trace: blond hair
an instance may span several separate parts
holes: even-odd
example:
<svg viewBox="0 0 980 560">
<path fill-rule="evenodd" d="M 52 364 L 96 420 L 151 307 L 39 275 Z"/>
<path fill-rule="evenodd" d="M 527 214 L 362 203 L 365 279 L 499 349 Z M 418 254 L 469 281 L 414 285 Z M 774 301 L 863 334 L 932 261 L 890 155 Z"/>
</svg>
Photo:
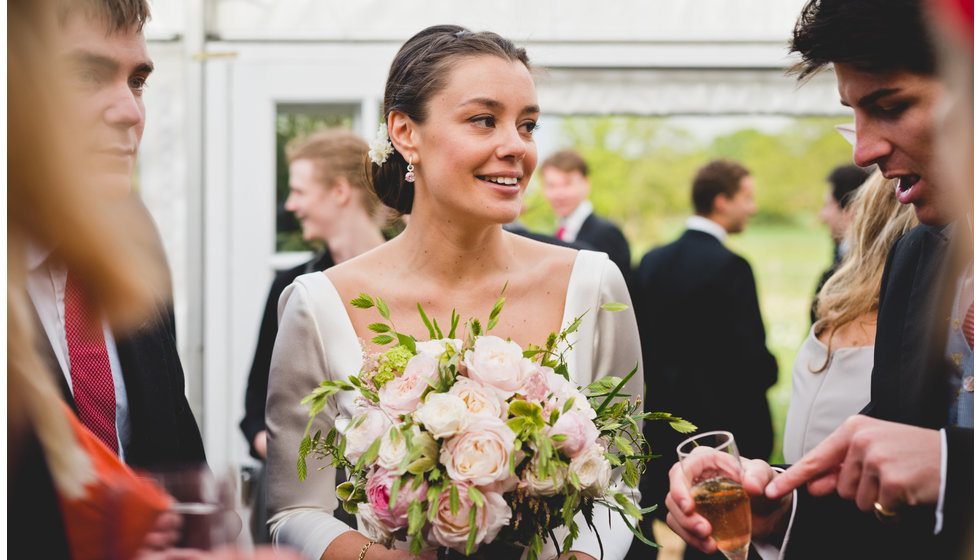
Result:
<svg viewBox="0 0 980 560">
<path fill-rule="evenodd" d="M 828 365 L 831 349 L 830 341 L 837 330 L 865 314 L 877 312 L 881 279 L 886 258 L 891 247 L 897 239 L 918 224 L 912 206 L 900 203 L 894 195 L 897 180 L 885 179 L 879 170 L 875 170 L 855 193 L 849 205 L 853 212 L 851 224 L 846 236 L 847 252 L 839 268 L 822 287 L 817 297 L 815 333 L 830 330 L 828 341 L 828 361 L 816 371 L 821 371 Z"/>
<path fill-rule="evenodd" d="M 363 165 L 370 148 L 364 140 L 348 129 L 338 127 L 321 130 L 304 137 L 295 138 L 286 144 L 285 151 L 288 164 L 300 159 L 308 159 L 314 164 L 314 179 L 325 188 L 332 188 L 339 178 L 343 178 L 357 191 L 361 207 L 372 217 L 376 214 L 380 205 L 380 201 L 371 188 L 368 176 Z"/>
</svg>

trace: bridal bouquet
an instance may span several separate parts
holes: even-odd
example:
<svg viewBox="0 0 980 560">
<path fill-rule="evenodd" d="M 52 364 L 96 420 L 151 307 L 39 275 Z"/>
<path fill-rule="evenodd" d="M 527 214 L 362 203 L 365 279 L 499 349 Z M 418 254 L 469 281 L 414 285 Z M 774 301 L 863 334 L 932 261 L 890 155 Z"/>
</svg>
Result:
<svg viewBox="0 0 980 560">
<path fill-rule="evenodd" d="M 332 466 L 349 470 L 351 478 L 336 489 L 346 511 L 359 514 L 371 537 L 388 545 L 396 538 L 410 540 L 410 551 L 417 555 L 427 546 L 447 547 L 467 555 L 486 544 L 528 548 L 528 559 L 536 559 L 546 538 L 553 538 L 557 549 L 567 553 L 580 530 L 573 516 L 581 510 L 590 526 L 595 504 L 640 520 L 643 512 L 626 496 L 612 487 L 613 469 L 620 468 L 623 482 L 635 489 L 645 460 L 651 457 L 639 424 L 642 419 L 668 420 L 678 431 L 693 431 L 693 425 L 664 413 L 643 413 L 638 398 L 620 392 L 637 368 L 624 377 L 606 377 L 581 388 L 570 382 L 561 347 L 569 348 L 568 337 L 579 327 L 581 315 L 560 333 L 550 335 L 544 345 L 523 349 L 514 342 L 487 334 L 496 324 L 505 299 L 500 297 L 490 314 L 485 332 L 479 320 L 471 319 L 458 329 L 460 317 L 453 311 L 448 335 L 417 306 L 431 339 L 422 342 L 394 330 L 385 301 L 362 294 L 351 305 L 364 309 L 375 307 L 386 321 L 370 324 L 375 345 L 392 347 L 381 353 L 367 353 L 361 371 L 346 381 L 326 380 L 302 401 L 310 405 L 310 416 L 297 465 L 300 480 L 307 476 L 306 457 L 329 459 Z M 328 433 L 309 434 L 313 419 L 324 407 L 328 398 L 340 391 L 358 391 L 356 416 L 338 420 Z M 559 544 L 552 531 L 561 525 L 569 528 L 569 535 Z M 622 311 L 626 306 L 614 303 L 601 306 L 607 312 Z"/>
</svg>

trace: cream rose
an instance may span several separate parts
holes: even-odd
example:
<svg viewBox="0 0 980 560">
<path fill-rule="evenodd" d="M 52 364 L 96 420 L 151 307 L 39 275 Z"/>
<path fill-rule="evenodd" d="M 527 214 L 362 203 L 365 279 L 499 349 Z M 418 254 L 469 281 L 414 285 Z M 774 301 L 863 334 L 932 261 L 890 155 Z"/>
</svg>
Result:
<svg viewBox="0 0 980 560">
<path fill-rule="evenodd" d="M 377 457 L 376 464 L 390 471 L 401 472 L 400 466 L 402 461 L 408 453 L 408 447 L 406 439 L 401 432 L 392 433 L 392 429 L 382 434 Z M 417 430 L 417 427 L 413 426 L 413 430 Z"/>
<path fill-rule="evenodd" d="M 435 438 L 447 438 L 455 435 L 462 430 L 465 424 L 467 413 L 466 403 L 459 396 L 449 393 L 429 393 L 424 402 L 413 414 L 415 421 L 421 423 Z"/>
<path fill-rule="evenodd" d="M 596 443 L 600 434 L 594 423 L 582 412 L 574 408 L 559 416 L 555 423 L 547 431 L 548 436 L 562 435 L 566 436 L 565 440 L 554 445 L 567 457 L 576 457 Z"/>
<path fill-rule="evenodd" d="M 357 409 L 360 414 L 355 415 L 353 420 L 337 420 L 337 426 L 339 431 L 344 434 L 346 440 L 345 457 L 354 464 L 380 435 L 385 434 L 392 424 L 388 416 L 380 409 L 373 405 L 363 405 Z M 358 419 L 363 417 L 363 421 Z"/>
<path fill-rule="evenodd" d="M 440 455 L 440 462 L 446 466 L 447 473 L 452 480 L 466 482 L 479 486 L 492 484 L 497 482 L 516 485 L 516 476 L 510 473 L 510 455 L 514 452 L 515 434 L 503 421 L 493 418 L 480 418 L 471 423 L 464 431 L 444 442 Z"/>
<path fill-rule="evenodd" d="M 476 508 L 475 524 L 477 528 L 475 544 L 492 542 L 502 528 L 510 522 L 512 512 L 500 493 L 483 489 L 484 507 L 478 507 L 473 503 L 468 493 L 469 484 L 456 482 L 459 498 L 459 505 L 456 515 L 452 514 L 449 488 L 439 495 L 436 515 L 431 527 L 430 539 L 439 545 L 449 547 L 465 555 L 470 528 L 469 521 L 470 509 Z"/>
<path fill-rule="evenodd" d="M 609 485 L 612 472 L 611 465 L 603 455 L 603 449 L 601 445 L 595 444 L 570 461 L 569 469 L 575 473 L 584 494 L 593 497 L 601 497 Z"/>
<path fill-rule="evenodd" d="M 438 361 L 433 357 L 426 354 L 419 354 L 412 357 L 406 365 L 404 373 L 385 384 L 378 392 L 381 408 L 393 417 L 414 411 L 420 402 L 423 392 L 429 387 L 428 380 L 437 378 Z"/>
<path fill-rule="evenodd" d="M 459 376 L 448 392 L 462 399 L 469 414 L 475 416 L 506 419 L 507 415 L 507 403 L 501 399 L 497 391 L 491 389 L 474 380 Z"/>
<path fill-rule="evenodd" d="M 556 495 L 564 489 L 566 474 L 564 465 L 557 461 L 553 462 L 559 467 L 552 477 L 539 478 L 537 463 L 533 462 L 526 467 L 523 473 L 524 477 L 520 484 L 527 488 L 528 493 L 532 496 L 539 496 L 548 497 Z"/>
<path fill-rule="evenodd" d="M 509 398 L 522 389 L 524 381 L 534 369 L 534 364 L 529 360 L 523 357 L 523 351 L 519 345 L 512 341 L 508 341 L 492 336 L 483 336 L 476 339 L 473 349 L 466 351 L 463 362 L 469 377 L 484 385 L 496 389 L 503 399 Z"/>
</svg>

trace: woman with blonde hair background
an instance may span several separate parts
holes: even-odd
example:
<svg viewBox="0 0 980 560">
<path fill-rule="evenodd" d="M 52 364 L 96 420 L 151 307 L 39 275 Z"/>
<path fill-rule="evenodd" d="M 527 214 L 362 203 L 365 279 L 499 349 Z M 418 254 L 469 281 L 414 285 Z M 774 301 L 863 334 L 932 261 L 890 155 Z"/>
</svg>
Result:
<svg viewBox="0 0 980 560">
<path fill-rule="evenodd" d="M 817 297 L 816 312 L 817 320 L 798 352 L 793 369 L 792 394 L 786 421 L 783 453 L 787 462 L 794 463 L 843 423 L 848 416 L 858 413 L 870 401 L 870 377 L 872 369 L 880 284 L 886 258 L 893 243 L 918 223 L 911 206 L 900 204 L 894 195 L 896 181 L 886 179 L 876 170 L 856 192 L 849 207 L 854 213 L 850 228 L 846 235 L 848 250 L 840 267 L 821 289 Z"/>
</svg>

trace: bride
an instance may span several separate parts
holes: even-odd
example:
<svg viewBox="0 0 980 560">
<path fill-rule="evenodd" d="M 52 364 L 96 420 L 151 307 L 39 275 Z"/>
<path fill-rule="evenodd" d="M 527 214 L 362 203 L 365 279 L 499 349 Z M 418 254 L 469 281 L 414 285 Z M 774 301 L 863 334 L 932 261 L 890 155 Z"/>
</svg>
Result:
<svg viewBox="0 0 980 560">
<path fill-rule="evenodd" d="M 415 307 L 419 302 L 430 316 L 447 325 L 453 308 L 464 318 L 487 316 L 504 287 L 507 300 L 493 334 L 522 345 L 540 344 L 579 315 L 586 314 L 566 358 L 573 383 L 583 386 L 600 377 L 627 374 L 640 360 L 640 345 L 633 313 L 600 311 L 599 306 L 607 302 L 631 303 L 620 270 L 603 253 L 579 251 L 538 242 L 503 231 L 501 226 L 519 217 L 523 194 L 538 161 L 533 135 L 540 112 L 526 51 L 492 32 L 474 33 L 455 25 L 429 27 L 405 42 L 391 65 L 383 105 L 393 152 L 375 146 L 372 155 L 373 188 L 384 203 L 412 217 L 403 233 L 384 245 L 322 273 L 303 275 L 284 292 L 279 304 L 280 326 L 272 362 L 267 410 L 269 436 L 270 524 L 274 542 L 298 548 L 310 559 L 377 560 L 411 557 L 407 550 L 385 549 L 330 515 L 336 506 L 334 469 L 313 470 L 305 482 L 299 482 L 296 471 L 298 449 L 309 415 L 301 401 L 322 379 L 345 379 L 361 370 L 361 344 L 375 336 L 368 328 L 377 314 L 348 304 L 362 292 L 385 299 L 398 330 L 422 340 L 429 338 Z M 580 534 L 571 547 L 579 559 L 599 558 L 601 545 L 605 558 L 623 559 L 634 537 L 619 515 L 599 507 L 594 515 L 597 536 L 579 519 Z M 329 431 L 328 419 L 353 416 L 354 394 L 338 393 L 314 422 L 313 430 Z M 642 395 L 642 369 L 623 392 Z M 541 558 L 553 558 L 558 554 L 547 545 Z M 640 497 L 620 483 L 620 491 Z"/>
</svg>

